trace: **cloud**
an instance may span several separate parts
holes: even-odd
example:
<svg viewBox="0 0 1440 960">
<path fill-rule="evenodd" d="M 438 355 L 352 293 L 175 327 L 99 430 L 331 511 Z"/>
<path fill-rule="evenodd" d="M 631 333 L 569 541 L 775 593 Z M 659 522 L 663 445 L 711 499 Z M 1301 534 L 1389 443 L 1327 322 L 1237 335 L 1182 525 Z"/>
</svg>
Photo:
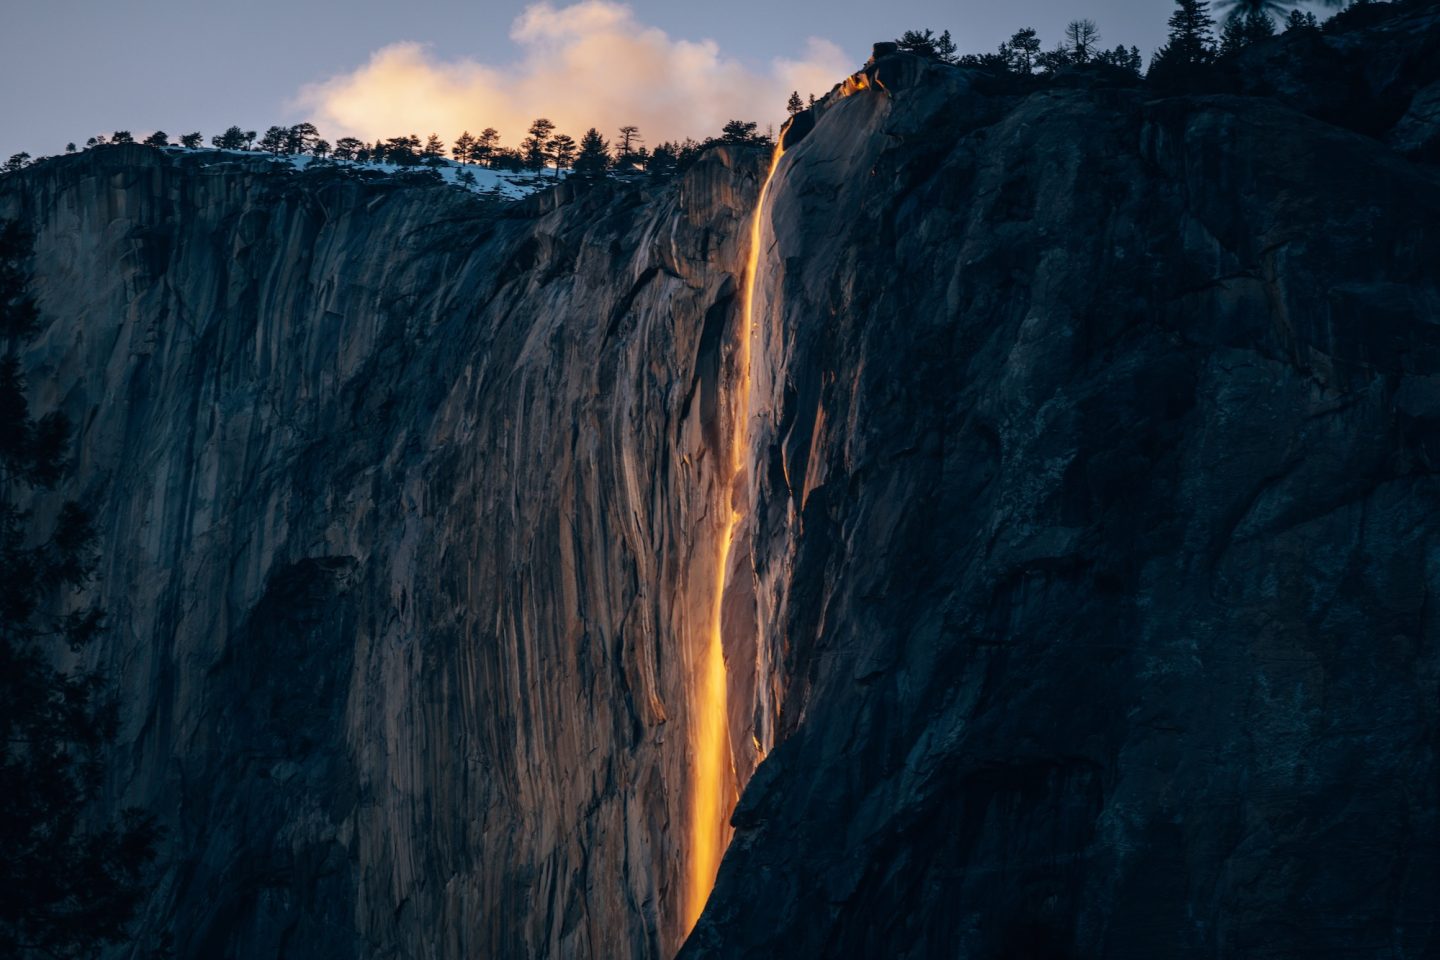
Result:
<svg viewBox="0 0 1440 960">
<path fill-rule="evenodd" d="M 647 143 L 717 134 L 726 120 L 740 118 L 778 126 L 790 91 L 821 94 L 854 68 L 836 44 L 816 38 L 808 39 L 800 59 L 775 59 L 767 71 L 757 71 L 722 55 L 714 41 L 674 39 L 661 30 L 638 22 L 629 6 L 607 0 L 584 0 L 565 7 L 543 2 L 528 7 L 515 21 L 509 34 L 521 56 L 509 65 L 436 60 L 423 43 L 398 42 L 375 52 L 363 67 L 302 89 L 292 106 L 305 112 L 328 137 L 353 136 L 367 139 L 436 131 L 449 142 L 465 128 L 475 133 L 487 126 L 500 130 L 503 145 L 516 146 L 535 117 L 547 117 L 576 138 L 592 125 L 611 138 L 622 123 L 638 125 Z"/>
</svg>

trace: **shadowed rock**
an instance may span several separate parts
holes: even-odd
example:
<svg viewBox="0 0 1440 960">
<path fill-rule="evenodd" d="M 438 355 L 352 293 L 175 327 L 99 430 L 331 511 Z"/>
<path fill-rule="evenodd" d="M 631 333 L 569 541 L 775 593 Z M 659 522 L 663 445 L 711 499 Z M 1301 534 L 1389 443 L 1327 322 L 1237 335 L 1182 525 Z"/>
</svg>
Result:
<svg viewBox="0 0 1440 960">
<path fill-rule="evenodd" d="M 877 64 L 795 119 L 762 216 L 748 466 L 724 615 L 734 768 L 747 783 L 718 883 L 685 957 L 1419 957 L 1433 952 L 1440 887 L 1440 604 L 1440 181 L 1424 147 L 1427 80 L 1373 80 L 1436 36 L 1384 31 L 1384 20 L 1320 43 L 1382 109 L 1363 134 L 1275 80 L 1266 96 L 1149 97 L 1145 90 L 1081 85 L 985 96 L 975 73 L 877 48 Z M 34 283 L 47 328 L 24 358 L 41 409 L 63 408 L 81 429 L 73 490 L 94 506 L 104 541 L 101 593 L 116 629 L 102 652 L 127 704 L 109 796 L 159 811 L 173 845 L 139 926 L 144 946 L 173 932 L 177 957 L 664 957 L 681 946 L 691 642 L 712 601 L 714 537 L 732 478 L 715 476 L 730 407 L 750 220 L 766 158 L 751 149 L 714 150 L 674 184 L 557 191 L 503 207 L 448 189 L 273 172 L 264 161 L 207 162 L 132 146 L 87 151 L 0 180 L 0 215 L 24 217 L 38 232 Z M 1299 37 L 1284 49 L 1285 77 L 1311 70 Z"/>
</svg>

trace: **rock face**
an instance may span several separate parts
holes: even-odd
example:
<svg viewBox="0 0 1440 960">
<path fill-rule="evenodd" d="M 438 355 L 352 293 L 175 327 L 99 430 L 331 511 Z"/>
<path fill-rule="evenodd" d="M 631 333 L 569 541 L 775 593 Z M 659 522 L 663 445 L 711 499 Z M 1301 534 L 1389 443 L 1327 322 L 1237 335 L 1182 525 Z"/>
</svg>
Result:
<svg viewBox="0 0 1440 960">
<path fill-rule="evenodd" d="M 50 326 L 29 357 L 40 409 L 65 408 L 80 429 L 76 492 L 97 507 L 104 546 L 103 597 L 118 631 L 107 657 L 129 707 L 115 777 L 116 798 L 159 810 L 170 831 L 166 873 L 142 922 L 146 931 L 172 931 L 177 956 L 660 956 L 677 948 L 685 832 L 689 640 L 709 612 L 717 498 L 710 457 L 725 343 L 759 159 L 713 154 L 676 188 L 616 195 L 596 191 L 546 214 L 560 196 L 505 210 L 444 188 L 395 188 L 271 173 L 264 162 L 201 167 L 130 146 L 39 167 L 5 195 L 4 209 L 37 225 L 36 290 Z"/>
<path fill-rule="evenodd" d="M 452 191 L 270 173 L 262 162 L 208 165 L 123 146 L 57 160 L 0 182 L 0 215 L 25 217 L 38 231 L 35 286 L 48 326 L 27 357 L 39 408 L 64 407 L 81 429 L 74 490 L 95 506 L 105 544 L 101 592 L 117 630 L 104 654 L 129 706 L 113 773 L 114 799 L 157 808 L 170 828 L 165 872 L 141 920 L 142 946 L 170 935 L 180 957 L 658 957 L 681 948 L 695 667 L 713 597 L 722 511 L 740 512 L 723 607 L 733 766 L 743 790 L 714 894 L 682 956 L 1127 957 L 1433 956 L 1440 944 L 1440 209 L 1440 174 L 1383 129 L 1354 132 L 1281 95 L 1150 98 L 1140 89 L 1080 83 L 1031 92 L 996 92 L 983 76 L 898 55 L 885 57 L 826 99 L 787 142 L 761 213 L 753 332 L 740 322 L 749 231 L 765 157 L 715 150 L 674 185 L 560 191 L 502 209 Z M 723 447 L 735 414 L 749 417 L 747 466 L 732 492 Z"/>
</svg>

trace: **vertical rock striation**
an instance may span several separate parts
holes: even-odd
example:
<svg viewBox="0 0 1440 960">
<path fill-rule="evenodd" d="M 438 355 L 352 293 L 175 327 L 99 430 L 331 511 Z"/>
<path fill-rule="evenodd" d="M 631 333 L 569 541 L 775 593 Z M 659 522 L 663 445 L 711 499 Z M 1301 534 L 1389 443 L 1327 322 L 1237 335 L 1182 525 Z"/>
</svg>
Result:
<svg viewBox="0 0 1440 960">
<path fill-rule="evenodd" d="M 1436 16 L 1411 12 L 1339 37 L 1285 37 L 1255 54 L 1258 94 L 1166 98 L 1081 75 L 1029 92 L 971 72 L 891 55 L 835 90 L 791 132 L 755 228 L 753 333 L 740 322 L 763 155 L 718 149 L 672 185 L 561 189 L 506 208 L 461 193 L 112 147 L 46 163 L 0 182 L 0 216 L 23 217 L 38 231 L 35 286 L 48 326 L 26 358 L 38 406 L 65 408 L 81 431 L 73 491 L 95 506 L 105 545 L 101 594 L 116 630 L 103 654 L 127 702 L 112 797 L 157 809 L 170 829 L 163 875 L 140 923 L 145 947 L 170 933 L 177 957 L 666 957 L 682 947 L 691 862 L 696 682 L 719 603 L 732 768 L 742 792 L 716 886 L 683 956 L 1282 957 L 1323 952 L 1404 958 L 1433 954 L 1440 889 L 1440 559 L 1440 185 L 1426 128 Z M 1364 130 L 1302 97 L 1316 57 L 1370 78 Z"/>
<path fill-rule="evenodd" d="M 763 261 L 753 540 L 762 643 L 778 668 L 778 744 L 749 784 L 710 906 L 681 956 L 1004 957 L 1428 956 L 1435 951 L 1440 893 L 1440 624 L 1433 599 L 1440 584 L 1440 175 L 1383 145 L 1265 98 L 1214 96 L 1155 100 L 1082 81 L 1017 98 L 982 92 L 982 76 L 895 57 L 832 101 L 777 173 Z M 1411 53 L 1430 46 L 1418 27 Z"/>
<path fill-rule="evenodd" d="M 115 778 L 116 798 L 158 809 L 170 830 L 165 878 L 143 918 L 146 931 L 172 930 L 178 956 L 665 956 L 679 945 L 690 805 L 689 685 L 709 624 L 722 490 L 718 414 L 746 228 L 762 158 L 713 152 L 673 190 L 553 194 L 517 208 L 487 205 L 457 192 L 272 173 L 263 161 L 205 166 L 135 147 L 95 151 L 33 170 L 0 200 L 0 213 L 27 218 L 38 230 L 35 289 L 50 326 L 28 358 L 41 405 L 63 407 L 80 427 L 76 490 L 97 507 L 106 550 L 101 589 L 118 632 L 105 656 L 128 705 Z"/>
</svg>

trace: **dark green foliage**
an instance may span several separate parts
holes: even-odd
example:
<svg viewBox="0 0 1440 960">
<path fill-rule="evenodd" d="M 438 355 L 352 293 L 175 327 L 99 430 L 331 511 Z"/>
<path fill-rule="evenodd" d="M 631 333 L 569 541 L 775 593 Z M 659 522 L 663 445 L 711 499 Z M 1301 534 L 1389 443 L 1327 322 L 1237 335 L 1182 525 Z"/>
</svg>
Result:
<svg viewBox="0 0 1440 960">
<path fill-rule="evenodd" d="M 332 156 L 338 160 L 352 161 L 357 159 L 359 152 L 363 146 L 361 141 L 352 137 L 344 137 L 337 140 L 332 151 Z"/>
<path fill-rule="evenodd" d="M 688 138 L 682 142 L 665 141 L 656 147 L 650 159 L 649 172 L 651 176 L 662 179 L 670 177 L 689 168 L 713 140 L 704 144 Z"/>
<path fill-rule="evenodd" d="M 189 150 L 199 149 L 203 143 L 203 138 L 200 132 L 196 131 L 182 135 L 179 139 L 181 146 Z"/>
<path fill-rule="evenodd" d="M 806 108 L 797 90 L 793 91 L 788 99 L 786 107 L 788 115 L 794 116 Z"/>
<path fill-rule="evenodd" d="M 1166 43 L 1156 54 L 1151 63 L 1148 78 L 1162 86 L 1181 87 L 1191 84 L 1216 57 L 1212 30 L 1215 22 L 1210 15 L 1208 0 L 1176 0 L 1177 8 L 1169 20 L 1170 33 Z"/>
<path fill-rule="evenodd" d="M 283 152 L 288 154 L 297 155 L 312 152 L 315 145 L 320 140 L 317 128 L 312 123 L 304 122 L 290 127 L 285 131 L 283 143 Z"/>
<path fill-rule="evenodd" d="M 417 162 L 412 166 L 400 171 L 395 174 L 396 179 L 402 183 L 418 185 L 430 185 L 444 183 L 443 177 L 437 169 L 428 165 L 422 165 Z"/>
<path fill-rule="evenodd" d="M 26 290 L 26 269 L 31 247 L 31 238 L 13 221 L 2 221 L 0 225 L 0 341 L 8 343 L 25 340 L 34 335 L 38 327 L 38 309 Z M 20 429 L 15 424 L 3 419 L 5 411 L 0 411 L 0 437 L 8 430 Z M 0 438 L 0 447 L 5 442 Z"/>
<path fill-rule="evenodd" d="M 1035 28 L 1022 28 L 1014 33 L 1009 40 L 1001 44 L 999 52 L 1005 66 L 1010 70 L 1019 74 L 1028 75 L 1032 73 L 1041 50 L 1041 43 Z"/>
<path fill-rule="evenodd" d="M 488 127 L 475 137 L 470 152 L 470 160 L 475 163 L 490 163 L 499 145 L 500 133 L 494 128 Z"/>
<path fill-rule="evenodd" d="M 93 957 L 101 946 L 120 942 L 144 892 L 143 872 L 154 856 L 156 829 L 150 819 L 132 810 L 103 823 L 92 808 L 101 788 L 101 751 L 115 736 L 116 708 L 99 673 L 59 665 L 65 650 L 80 653 L 104 627 L 101 610 L 83 602 L 83 590 L 95 570 L 94 535 L 88 514 L 74 501 L 64 503 L 46 530 L 21 503 L 28 491 L 54 489 L 64 472 L 71 427 L 62 413 L 34 416 L 29 409 L 17 346 L 36 332 L 34 305 L 25 291 L 30 239 L 12 222 L 0 225 L 0 304 L 5 353 L 0 360 L 0 852 L 0 957 Z"/>
<path fill-rule="evenodd" d="M 652 153 L 647 171 L 651 176 L 661 179 L 666 178 L 674 174 L 677 168 L 678 160 L 678 151 L 672 143 L 666 142 L 658 145 Z"/>
<path fill-rule="evenodd" d="M 754 122 L 737 120 L 729 120 L 722 129 L 722 139 L 724 143 L 739 144 L 753 143 L 760 139 L 757 130 L 758 124 Z"/>
<path fill-rule="evenodd" d="M 550 139 L 547 144 L 547 150 L 555 168 L 555 174 L 558 180 L 561 169 L 570 167 L 577 157 L 577 145 L 573 138 L 566 134 L 557 134 Z"/>
<path fill-rule="evenodd" d="M 937 58 L 944 62 L 951 63 L 957 62 L 957 48 L 947 28 L 934 43 L 934 47 Z"/>
<path fill-rule="evenodd" d="M 463 165 L 471 163 L 471 153 L 475 144 L 475 137 L 465 130 L 456 140 L 452 146 L 451 150 L 452 158 Z"/>
<path fill-rule="evenodd" d="M 505 148 L 496 148 L 490 156 L 489 166 L 493 169 L 502 170 L 510 172 L 519 172 L 527 168 L 524 156 L 517 150 Z"/>
<path fill-rule="evenodd" d="M 895 41 L 902 51 L 934 59 L 939 59 L 936 47 L 937 40 L 931 29 L 922 30 L 907 30 Z"/>
<path fill-rule="evenodd" d="M 575 159 L 575 173 L 577 177 L 603 177 L 611 164 L 611 149 L 597 129 L 590 127 L 580 139 L 580 152 Z"/>
<path fill-rule="evenodd" d="M 167 134 L 163 131 L 156 131 L 143 141 L 145 145 L 159 148 L 169 146 L 169 139 Z"/>
<path fill-rule="evenodd" d="M 288 128 L 271 125 L 266 131 L 259 144 L 261 150 L 278 155 L 286 151 L 289 140 L 289 133 Z"/>
<path fill-rule="evenodd" d="M 125 143 L 133 143 L 134 139 L 130 131 L 126 130 L 118 130 L 113 133 L 111 137 L 111 142 L 116 144 Z"/>
<path fill-rule="evenodd" d="M 1222 30 L 1219 52 L 1222 57 L 1232 57 L 1245 47 L 1255 42 L 1275 36 L 1276 30 L 1274 23 L 1268 13 L 1252 12 L 1239 17 L 1232 16 L 1227 19 Z"/>
<path fill-rule="evenodd" d="M 237 126 L 230 126 L 224 133 L 214 136 L 211 141 L 213 146 L 219 149 L 234 150 L 246 149 L 248 145 L 247 133 Z"/>
<path fill-rule="evenodd" d="M 1378 22 L 1387 15 L 1387 5 L 1373 0 L 1353 0 L 1350 4 L 1323 23 L 1323 29 L 1329 32 L 1363 27 Z M 1335 6 L 1343 5 L 1343 0 L 1336 0 L 1326 5 Z"/>
<path fill-rule="evenodd" d="M 1111 50 L 1097 53 L 1093 62 L 1120 69 L 1138 78 L 1141 74 L 1143 67 L 1143 58 L 1138 48 L 1132 45 L 1129 49 L 1120 44 Z"/>
<path fill-rule="evenodd" d="M 421 152 L 424 162 L 432 166 L 437 166 L 444 160 L 445 148 L 443 142 L 436 133 L 432 133 L 427 138 Z"/>
<path fill-rule="evenodd" d="M 1286 30 L 1319 30 L 1319 22 L 1312 12 L 1303 12 L 1297 9 L 1291 11 L 1286 21 Z"/>
<path fill-rule="evenodd" d="M 1054 74 L 1062 69 L 1075 63 L 1071 49 L 1061 43 L 1051 50 L 1042 52 L 1036 56 L 1036 67 L 1045 74 Z"/>
<path fill-rule="evenodd" d="M 31 155 L 25 152 L 20 152 L 8 158 L 3 167 L 4 172 L 15 172 L 25 167 L 31 161 Z"/>
<path fill-rule="evenodd" d="M 546 145 L 555 129 L 555 124 L 547 118 L 537 118 L 530 127 L 527 138 L 521 141 L 520 148 L 524 166 L 528 169 L 535 171 L 543 170 L 549 161 Z"/>
<path fill-rule="evenodd" d="M 372 159 L 376 162 L 385 162 L 404 167 L 417 165 L 420 161 L 421 142 L 418 135 L 413 134 L 405 136 L 394 137 L 375 144 L 372 151 Z"/>
</svg>

